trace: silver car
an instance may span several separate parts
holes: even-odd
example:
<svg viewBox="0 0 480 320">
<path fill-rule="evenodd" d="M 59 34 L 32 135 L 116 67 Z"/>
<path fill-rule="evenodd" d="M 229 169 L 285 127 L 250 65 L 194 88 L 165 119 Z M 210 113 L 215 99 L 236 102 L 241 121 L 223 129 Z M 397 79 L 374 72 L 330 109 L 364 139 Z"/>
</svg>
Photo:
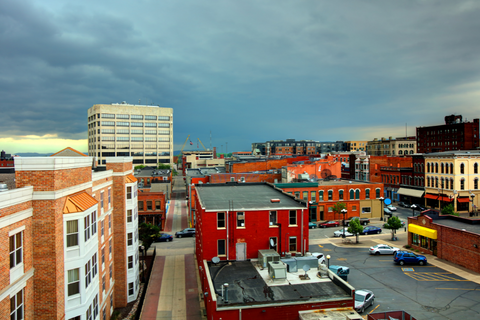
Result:
<svg viewBox="0 0 480 320">
<path fill-rule="evenodd" d="M 370 247 L 369 252 L 371 254 L 377 255 L 384 254 L 394 254 L 397 250 L 398 252 L 399 248 L 389 246 L 389 245 L 384 244 L 380 244 L 372 247 Z"/>
<path fill-rule="evenodd" d="M 362 313 L 364 312 L 366 308 L 373 305 L 375 296 L 374 296 L 373 292 L 368 290 L 363 289 L 361 290 L 356 290 L 355 293 L 355 309 L 358 313 Z"/>
<path fill-rule="evenodd" d="M 341 229 L 334 232 L 334 237 L 342 237 L 343 235 L 343 229 Z M 353 234 L 349 232 L 348 233 L 348 228 L 345 228 L 345 235 L 346 237 L 350 236 L 354 236 L 354 234 Z"/>
</svg>

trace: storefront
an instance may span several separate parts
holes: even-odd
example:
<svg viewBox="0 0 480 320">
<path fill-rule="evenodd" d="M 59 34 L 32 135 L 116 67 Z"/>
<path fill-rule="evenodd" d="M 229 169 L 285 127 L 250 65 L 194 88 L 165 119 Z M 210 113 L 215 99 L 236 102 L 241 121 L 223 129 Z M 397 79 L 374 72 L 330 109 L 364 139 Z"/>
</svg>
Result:
<svg viewBox="0 0 480 320">
<path fill-rule="evenodd" d="M 398 196 L 399 194 L 398 200 L 409 204 L 413 204 L 417 203 L 419 204 L 423 204 L 424 202 L 423 198 L 424 190 L 420 190 L 408 188 L 399 188 L 397 192 Z"/>
<path fill-rule="evenodd" d="M 421 226 L 412 224 L 409 223 L 408 230 L 412 235 L 412 245 L 420 247 L 429 251 L 434 255 L 437 255 L 437 230 L 436 230 Z"/>
</svg>

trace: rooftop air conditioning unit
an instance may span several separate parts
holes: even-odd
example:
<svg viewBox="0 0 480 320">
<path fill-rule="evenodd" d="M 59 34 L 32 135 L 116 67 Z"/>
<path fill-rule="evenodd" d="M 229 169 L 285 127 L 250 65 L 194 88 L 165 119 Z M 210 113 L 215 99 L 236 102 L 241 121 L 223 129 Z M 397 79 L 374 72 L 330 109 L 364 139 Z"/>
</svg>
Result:
<svg viewBox="0 0 480 320">
<path fill-rule="evenodd" d="M 268 263 L 268 270 L 270 278 L 274 280 L 277 279 L 286 279 L 287 275 L 286 266 L 285 264 L 279 261 L 273 261 Z"/>
<path fill-rule="evenodd" d="M 272 249 L 267 249 L 269 250 L 259 250 L 258 253 L 258 260 L 260 264 L 263 268 L 266 268 L 268 264 L 268 262 L 279 261 L 280 261 L 280 256 L 276 251 Z"/>
</svg>

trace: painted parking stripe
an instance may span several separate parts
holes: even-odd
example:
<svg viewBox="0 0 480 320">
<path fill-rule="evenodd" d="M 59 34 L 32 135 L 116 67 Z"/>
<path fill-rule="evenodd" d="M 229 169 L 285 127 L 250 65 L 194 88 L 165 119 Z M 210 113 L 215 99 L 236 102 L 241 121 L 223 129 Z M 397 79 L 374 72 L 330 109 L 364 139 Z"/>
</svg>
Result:
<svg viewBox="0 0 480 320">
<path fill-rule="evenodd" d="M 450 273 L 433 273 L 411 272 L 407 272 L 409 273 L 405 273 L 405 274 L 414 279 L 418 281 L 470 281 L 461 278 L 454 274 Z"/>
</svg>

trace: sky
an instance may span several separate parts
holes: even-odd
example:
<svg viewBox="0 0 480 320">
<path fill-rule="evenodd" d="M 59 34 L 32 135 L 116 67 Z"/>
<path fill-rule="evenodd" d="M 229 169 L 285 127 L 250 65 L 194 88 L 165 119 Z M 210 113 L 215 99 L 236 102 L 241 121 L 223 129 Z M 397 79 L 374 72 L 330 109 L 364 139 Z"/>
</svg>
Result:
<svg viewBox="0 0 480 320">
<path fill-rule="evenodd" d="M 87 109 L 96 104 L 126 102 L 134 104 L 151 104 L 174 109 L 174 149 L 179 150 L 189 134 L 194 145 L 187 144 L 185 150 L 196 150 L 198 137 L 207 148 L 216 147 L 218 152 L 251 151 L 251 143 L 287 139 L 326 141 L 371 140 L 375 138 L 415 135 L 415 127 L 443 124 L 445 115 L 459 114 L 469 121 L 480 117 L 480 1 L 295 0 L 244 0 L 240 1 L 220 0 L 197 1 L 159 0 L 114 1 L 2 0 L 0 6 L 0 148 L 8 153 L 33 152 L 47 153 L 70 147 L 87 152 Z"/>
</svg>

